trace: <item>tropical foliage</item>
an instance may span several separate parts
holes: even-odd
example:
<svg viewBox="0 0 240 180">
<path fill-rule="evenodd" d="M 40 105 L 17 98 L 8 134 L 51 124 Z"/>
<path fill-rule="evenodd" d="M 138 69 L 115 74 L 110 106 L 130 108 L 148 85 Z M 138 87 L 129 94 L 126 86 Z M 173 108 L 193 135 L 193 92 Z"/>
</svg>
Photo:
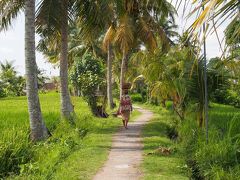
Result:
<svg viewBox="0 0 240 180">
<path fill-rule="evenodd" d="M 15 134 L 14 129 L 0 141 L 4 148 L 0 148 L 0 178 L 18 174 L 29 179 L 41 178 L 52 179 L 54 173 L 64 174 L 55 168 L 64 164 L 64 159 L 72 153 L 88 147 L 83 140 L 89 129 L 98 136 L 101 128 L 107 131 L 102 122 L 89 114 L 81 113 L 88 110 L 85 105 L 79 106 L 80 101 L 86 101 L 91 113 L 95 116 L 99 116 L 99 109 L 105 112 L 107 103 L 113 111 L 115 102 L 122 94 L 122 85 L 126 82 L 132 82 L 131 96 L 134 102 L 146 102 L 150 108 L 159 108 L 158 113 L 168 117 L 172 121 L 167 123 L 166 134 L 172 140 L 170 144 L 174 144 L 185 160 L 190 178 L 201 179 L 229 179 L 240 178 L 239 171 L 239 119 L 240 95 L 240 50 L 239 0 L 232 0 L 227 2 L 220 0 L 193 1 L 193 10 L 187 15 L 191 17 L 197 15 L 192 25 L 183 33 L 179 34 L 175 20 L 179 6 L 183 4 L 185 10 L 192 0 L 181 0 L 176 2 L 165 0 L 71 0 L 53 1 L 43 0 L 39 1 L 29 0 L 0 0 L 0 30 L 7 30 L 21 11 L 25 11 L 25 46 L 26 77 L 19 76 L 11 62 L 0 63 L 0 97 L 25 95 L 25 88 L 27 93 L 29 116 L 21 111 L 24 116 L 20 117 L 21 123 L 29 117 L 30 121 L 31 139 L 35 141 L 42 140 L 50 135 L 46 127 L 53 131 L 53 136 L 47 140 L 34 146 L 28 140 L 28 126 L 18 130 L 20 134 Z M 48 114 L 42 115 L 38 92 L 43 86 L 47 79 L 42 71 L 37 67 L 35 53 L 35 32 L 40 36 L 37 48 L 49 62 L 60 68 L 60 100 L 54 95 L 46 98 L 54 100 L 49 108 Z M 201 46 L 208 34 L 215 33 L 220 43 L 217 31 L 219 27 L 228 18 L 230 22 L 224 33 L 226 45 L 221 56 L 206 60 Z M 99 149 L 101 137 L 95 138 L 91 136 L 89 141 L 98 141 L 93 147 Z M 48 166 L 44 159 L 37 159 L 46 153 L 49 160 L 54 159 Z M 108 127 L 116 127 L 117 122 L 111 121 Z M 89 119 L 101 124 L 87 123 Z M 61 113 L 55 112 L 59 105 Z M 158 119 L 163 123 L 162 118 L 155 118 L 156 124 Z M 69 121 L 58 121 L 61 117 Z M 206 121 L 209 114 L 210 124 Z M 205 142 L 206 131 L 208 138 Z M 9 116 L 3 113 L 4 118 Z M 6 101 L 12 103 L 7 97 Z M 45 101 L 44 108 L 48 106 Z M 25 142 L 20 142 L 21 137 Z M 19 142 L 14 144 L 14 139 Z"/>
</svg>

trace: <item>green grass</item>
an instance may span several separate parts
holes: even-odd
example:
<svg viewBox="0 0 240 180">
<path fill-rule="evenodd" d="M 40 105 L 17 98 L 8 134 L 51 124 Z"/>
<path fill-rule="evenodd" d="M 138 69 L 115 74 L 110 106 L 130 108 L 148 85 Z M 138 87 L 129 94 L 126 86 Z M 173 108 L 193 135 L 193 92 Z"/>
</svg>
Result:
<svg viewBox="0 0 240 180">
<path fill-rule="evenodd" d="M 30 143 L 28 139 L 29 133 L 29 127 L 26 97 L 10 98 L 0 99 L 0 164 L 0 178 L 8 175 L 9 179 L 91 179 L 93 176 L 106 160 L 111 144 L 112 136 L 121 124 L 121 119 L 110 117 L 106 119 L 93 117 L 86 103 L 80 98 L 76 97 L 72 97 L 73 102 L 77 116 L 76 122 L 76 126 L 72 126 L 68 123 L 64 121 L 60 121 L 60 105 L 59 94 L 55 93 L 49 93 L 47 94 L 41 94 L 40 98 L 43 115 L 45 121 L 53 136 L 48 139 L 48 140 L 34 145 Z M 132 115 L 132 119 L 136 118 L 139 114 L 139 112 L 134 111 Z M 2 173 L 5 171 L 10 171 L 7 173 Z"/>
<path fill-rule="evenodd" d="M 144 139 L 144 160 L 142 166 L 143 171 L 144 175 L 144 179 L 149 180 L 157 179 L 164 180 L 180 180 L 189 179 L 186 175 L 185 169 L 186 170 L 183 159 L 180 156 L 176 147 L 176 144 L 168 138 L 166 134 L 166 130 L 169 125 L 171 118 L 175 118 L 168 111 L 159 107 L 149 106 L 145 106 L 152 110 L 155 114 L 154 118 L 144 127 L 142 135 Z M 164 155 L 155 151 L 160 147 L 169 148 L 173 151 L 170 155 Z"/>
<path fill-rule="evenodd" d="M 234 118 L 236 122 L 237 121 L 240 122 L 240 109 L 232 106 L 226 105 L 217 104 L 213 103 L 210 108 L 209 111 L 209 124 L 211 129 L 215 129 L 221 133 L 222 133 L 223 137 L 227 135 L 230 124 Z M 238 131 L 239 133 L 240 131 L 240 127 Z"/>
</svg>

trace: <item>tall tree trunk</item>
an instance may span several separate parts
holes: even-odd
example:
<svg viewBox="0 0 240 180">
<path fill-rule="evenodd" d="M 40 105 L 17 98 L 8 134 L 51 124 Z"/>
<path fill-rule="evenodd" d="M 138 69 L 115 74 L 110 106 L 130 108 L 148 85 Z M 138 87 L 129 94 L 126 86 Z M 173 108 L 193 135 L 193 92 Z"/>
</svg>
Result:
<svg viewBox="0 0 240 180">
<path fill-rule="evenodd" d="M 123 53 L 122 62 L 121 67 L 120 82 L 120 100 L 122 95 L 123 95 L 123 90 L 122 89 L 123 85 L 125 82 L 125 74 L 127 70 L 127 57 L 126 53 Z"/>
<path fill-rule="evenodd" d="M 43 121 L 41 111 L 38 93 L 37 74 L 37 67 L 35 53 L 35 0 L 26 0 L 25 5 L 25 59 L 26 81 L 26 85 L 28 104 L 28 108 L 30 121 L 31 137 L 32 141 L 36 141 L 41 140 L 47 137 L 48 133 L 47 134 L 47 129 Z"/>
<path fill-rule="evenodd" d="M 63 117 L 70 120 L 71 118 L 72 113 L 74 112 L 72 103 L 71 102 L 70 96 L 68 88 L 68 10 L 67 8 L 68 0 L 64 0 L 62 6 L 63 4 L 62 12 L 61 17 L 62 15 L 61 32 L 61 44 L 60 63 L 60 77 L 61 89 L 60 87 L 61 95 L 61 113 Z"/>
<path fill-rule="evenodd" d="M 114 107 L 113 99 L 112 90 L 112 64 L 113 54 L 112 47 L 111 43 L 108 43 L 108 52 L 107 67 L 107 92 L 108 102 L 110 109 L 113 109 Z"/>
</svg>

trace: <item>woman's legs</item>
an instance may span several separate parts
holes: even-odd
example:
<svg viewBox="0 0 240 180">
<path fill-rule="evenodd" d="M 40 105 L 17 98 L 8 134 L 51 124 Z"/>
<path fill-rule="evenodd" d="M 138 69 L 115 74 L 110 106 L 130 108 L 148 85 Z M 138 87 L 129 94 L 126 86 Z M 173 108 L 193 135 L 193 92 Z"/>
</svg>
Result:
<svg viewBox="0 0 240 180">
<path fill-rule="evenodd" d="M 129 111 L 124 111 L 122 114 L 122 121 L 125 128 L 128 129 L 127 127 L 130 115 L 130 111 L 128 112 Z"/>
<path fill-rule="evenodd" d="M 128 129 L 128 126 L 127 128 L 129 119 L 126 119 L 125 122 L 125 128 Z"/>
<path fill-rule="evenodd" d="M 126 120 L 122 119 L 123 125 L 125 128 L 125 121 Z"/>
</svg>

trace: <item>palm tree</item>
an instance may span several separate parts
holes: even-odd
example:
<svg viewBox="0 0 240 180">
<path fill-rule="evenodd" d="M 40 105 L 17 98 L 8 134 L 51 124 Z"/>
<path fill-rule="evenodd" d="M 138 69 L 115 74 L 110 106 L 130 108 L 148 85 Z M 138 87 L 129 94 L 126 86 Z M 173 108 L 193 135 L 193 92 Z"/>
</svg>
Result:
<svg viewBox="0 0 240 180">
<path fill-rule="evenodd" d="M 79 5 L 81 14 L 80 15 L 78 20 L 79 22 L 80 34 L 82 37 L 83 41 L 87 41 L 89 43 L 93 45 L 96 44 L 96 39 L 102 41 L 101 37 L 102 37 L 103 33 L 106 33 L 103 40 L 103 50 L 108 53 L 107 60 L 107 94 L 108 104 L 111 110 L 114 107 L 112 91 L 112 67 L 114 56 L 113 49 L 114 51 L 114 46 L 113 41 L 115 32 L 115 28 L 114 24 L 116 21 L 114 17 L 114 9 L 113 7 L 117 4 L 116 1 L 111 0 L 107 0 L 93 1 L 86 0 L 82 5 Z M 106 31 L 107 28 L 107 32 Z"/>
<path fill-rule="evenodd" d="M 116 3 L 116 7 L 115 13 L 117 17 L 117 23 L 118 25 L 116 29 L 115 42 L 116 45 L 119 49 L 122 55 L 121 71 L 120 78 L 120 87 L 126 81 L 124 76 L 127 70 L 128 64 L 128 58 L 134 49 L 144 44 L 148 50 L 153 51 L 157 47 L 157 43 L 156 36 L 157 36 L 161 39 L 161 43 L 163 47 L 169 46 L 169 40 L 164 30 L 161 25 L 163 20 L 169 17 L 173 18 L 175 11 L 172 5 L 166 1 L 152 1 L 154 0 L 142 1 L 131 0 L 129 1 L 123 0 Z M 120 88 L 120 93 L 121 97 L 122 92 Z"/>
<path fill-rule="evenodd" d="M 38 8 L 36 17 L 37 31 L 39 33 L 44 37 L 55 39 L 60 43 L 60 58 L 59 56 L 60 62 L 60 81 L 61 87 L 60 85 L 61 103 L 61 111 L 62 117 L 71 120 L 74 112 L 73 105 L 72 105 L 68 88 L 68 27 L 69 17 L 71 16 L 70 12 L 72 7 L 74 3 L 73 1 L 64 0 L 62 1 L 42 1 Z M 51 11 L 48 10 L 51 9 Z"/>
<path fill-rule="evenodd" d="M 113 51 L 113 47 L 112 42 L 114 37 L 115 31 L 113 24 L 109 27 L 109 28 L 105 36 L 103 41 L 104 49 L 107 50 L 108 57 L 107 58 L 107 92 L 108 102 L 110 109 L 113 109 L 114 107 L 112 91 L 112 65 L 114 56 Z"/>
<path fill-rule="evenodd" d="M 68 88 L 68 0 L 63 0 L 62 3 L 62 18 L 60 31 L 61 33 L 61 43 L 60 62 L 60 74 L 61 80 L 60 78 L 61 86 L 61 112 L 63 117 L 68 119 L 71 117 L 71 113 L 73 113 L 74 112 L 72 102 L 71 104 L 70 96 Z"/>
<path fill-rule="evenodd" d="M 92 51 L 95 55 L 100 57 L 105 58 L 98 45 L 102 35 L 106 28 L 106 25 L 111 22 L 111 18 L 110 13 L 111 13 L 110 6 L 107 1 L 98 1 L 97 3 L 94 1 L 85 1 L 77 0 L 73 5 L 70 1 L 69 6 L 72 11 L 68 11 L 72 14 L 71 20 L 69 25 L 69 29 L 68 33 L 70 37 L 69 41 L 68 62 L 69 65 L 73 63 L 74 56 L 79 56 L 83 55 L 87 51 Z M 58 13 L 50 12 L 46 12 L 46 13 L 39 15 L 39 27 L 38 31 L 41 33 L 42 39 L 37 47 L 46 55 L 50 62 L 57 63 L 59 59 L 60 49 L 57 45 L 60 44 L 60 37 L 56 34 L 50 29 L 56 29 L 56 27 L 52 27 L 49 21 L 54 22 L 58 17 Z M 49 22 L 49 27 L 44 29 L 43 24 L 48 24 Z M 57 3 L 51 6 L 57 7 L 58 5 Z M 111 107 L 114 105 L 111 99 Z M 111 71 L 111 66 L 107 72 Z M 110 77 L 112 73 L 108 73 Z M 47 9 L 46 7 L 41 9 Z M 46 19 L 50 19 L 47 22 Z M 61 19 L 57 21 L 63 21 Z M 51 37 L 51 32 L 53 34 Z M 111 92 L 107 94 L 112 94 Z M 58 29 L 55 31 L 59 31 Z"/>
<path fill-rule="evenodd" d="M 2 88 L 0 89 L 5 89 L 5 95 L 15 96 L 19 96 L 24 94 L 23 90 L 25 86 L 25 80 L 22 76 L 18 76 L 14 66 L 13 67 L 13 62 L 9 61 L 5 61 L 5 63 L 1 63 L 0 61 L 0 79 L 2 83 Z"/>
<path fill-rule="evenodd" d="M 14 0 L 1 0 L 0 3 L 0 30 L 7 30 L 7 29 L 11 24 L 13 19 L 14 19 L 18 16 L 19 12 L 23 9 L 25 4 L 25 0 L 20 0 L 17 2 Z"/>
<path fill-rule="evenodd" d="M 0 30 L 7 30 L 8 26 L 11 25 L 12 20 L 17 17 L 19 11 L 25 8 L 25 60 L 26 80 L 26 84 L 28 103 L 28 107 L 30 123 L 31 135 L 31 139 L 34 141 L 42 140 L 48 136 L 48 132 L 43 120 L 40 105 L 38 94 L 37 77 L 37 67 L 35 53 L 35 0 L 21 0 L 17 2 L 13 0 L 4 0 L 0 2 Z"/>
<path fill-rule="evenodd" d="M 26 82 L 26 86 L 28 101 L 28 108 L 30 117 L 31 139 L 34 141 L 41 140 L 47 137 L 47 129 L 42 119 L 42 116 L 38 94 L 37 67 L 35 53 L 35 0 L 26 0 L 25 3 L 25 56 Z"/>
<path fill-rule="evenodd" d="M 7 61 L 4 63 L 0 62 L 0 77 L 2 80 L 9 79 L 14 79 L 14 76 L 15 78 L 17 73 L 13 65 L 13 62 Z"/>
<path fill-rule="evenodd" d="M 212 18 L 214 18 L 219 17 L 214 25 L 218 26 L 219 25 L 228 18 L 230 18 L 230 17 L 234 19 L 237 18 L 239 18 L 239 13 L 240 1 L 238 0 L 232 0 L 228 2 L 227 2 L 220 0 L 205 0 L 204 2 L 200 1 L 196 1 L 193 3 L 198 4 L 195 6 L 197 6 L 192 13 L 193 13 L 201 8 L 203 7 L 201 6 L 205 6 L 205 8 L 201 13 L 197 19 L 195 21 L 192 26 L 192 28 L 196 28 L 201 27 L 204 22 L 212 20 Z"/>
<path fill-rule="evenodd" d="M 37 17 L 37 31 L 41 34 L 43 38 L 49 38 L 48 44 L 54 42 L 54 46 L 59 43 L 61 44 L 61 48 L 55 48 L 55 52 L 53 57 L 58 57 L 58 50 L 60 53 L 60 65 L 61 87 L 61 102 L 62 112 L 62 116 L 69 119 L 71 115 L 74 111 L 71 102 L 68 89 L 68 66 L 69 62 L 68 51 L 68 36 L 69 32 L 68 27 L 70 21 L 71 25 L 75 23 L 80 30 L 79 34 L 82 35 L 81 39 L 87 42 L 92 48 L 95 53 L 95 46 L 94 44 L 99 37 L 102 31 L 105 27 L 105 22 L 109 22 L 110 16 L 105 12 L 109 6 L 108 1 L 103 1 L 77 0 L 73 1 L 69 0 L 65 0 L 61 1 L 43 1 L 38 10 Z M 54 7 L 51 11 L 47 11 L 52 7 Z"/>
</svg>

